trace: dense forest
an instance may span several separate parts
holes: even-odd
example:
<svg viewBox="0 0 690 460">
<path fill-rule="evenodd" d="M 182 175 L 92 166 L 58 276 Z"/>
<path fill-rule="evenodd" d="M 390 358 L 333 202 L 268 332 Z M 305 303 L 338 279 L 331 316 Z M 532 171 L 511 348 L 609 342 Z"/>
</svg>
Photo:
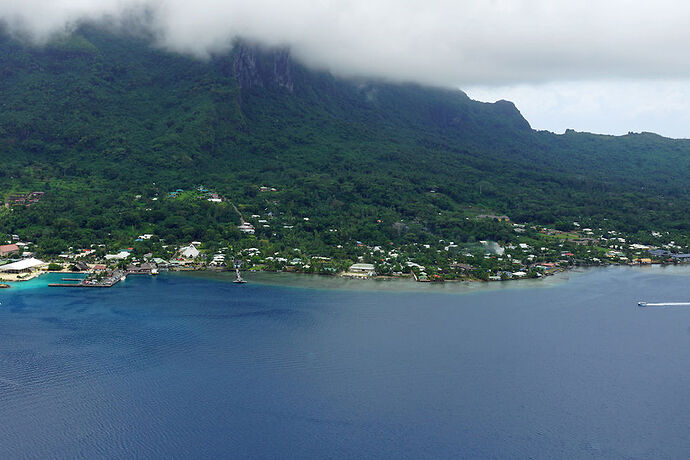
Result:
<svg viewBox="0 0 690 460">
<path fill-rule="evenodd" d="M 539 223 L 568 229 L 574 220 L 628 232 L 690 229 L 690 193 L 687 180 L 690 169 L 690 141 L 668 139 L 649 133 L 612 137 L 567 131 L 564 135 L 534 131 L 510 101 L 489 104 L 472 101 L 461 91 L 373 81 L 339 79 L 325 72 L 310 70 L 291 58 L 288 50 L 265 49 L 238 41 L 231 52 L 204 61 L 154 48 L 146 38 L 118 35 L 85 26 L 68 37 L 38 47 L 0 33 L 0 195 L 4 199 L 34 190 L 46 193 L 30 206 L 9 204 L 0 210 L 0 234 L 14 234 L 37 243 L 47 254 L 99 242 L 125 243 L 147 231 L 169 242 L 238 240 L 240 216 L 262 215 L 274 220 L 256 231 L 256 239 L 274 239 L 289 247 L 318 248 L 356 241 L 380 244 L 447 239 L 469 242 L 479 239 L 502 239 L 505 227 L 471 217 L 484 213 L 508 214 L 513 221 Z M 225 198 L 222 204 L 194 198 L 171 198 L 171 190 L 194 190 L 203 186 Z"/>
</svg>

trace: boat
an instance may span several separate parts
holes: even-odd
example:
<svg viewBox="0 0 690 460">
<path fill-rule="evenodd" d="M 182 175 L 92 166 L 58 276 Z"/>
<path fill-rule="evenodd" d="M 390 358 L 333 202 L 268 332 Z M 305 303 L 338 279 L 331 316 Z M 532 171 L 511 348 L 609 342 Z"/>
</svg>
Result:
<svg viewBox="0 0 690 460">
<path fill-rule="evenodd" d="M 637 303 L 639 307 L 672 307 L 685 306 L 690 307 L 690 302 L 663 302 L 657 303 L 645 302 L 641 301 Z"/>
<path fill-rule="evenodd" d="M 10 288 L 11 286 L 7 284 L 4 284 L 0 283 L 0 288 Z"/>
<path fill-rule="evenodd" d="M 239 268 L 236 268 L 236 279 L 232 283 L 241 284 L 248 282 L 242 278 L 240 273 Z"/>
<path fill-rule="evenodd" d="M 159 274 L 158 269 L 156 268 L 151 268 L 150 273 L 153 276 L 155 276 Z"/>
</svg>

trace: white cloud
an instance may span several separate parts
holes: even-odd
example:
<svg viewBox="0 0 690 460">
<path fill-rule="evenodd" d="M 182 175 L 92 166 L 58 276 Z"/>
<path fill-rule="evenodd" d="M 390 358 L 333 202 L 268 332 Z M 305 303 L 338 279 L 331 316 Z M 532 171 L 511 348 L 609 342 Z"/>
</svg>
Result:
<svg viewBox="0 0 690 460">
<path fill-rule="evenodd" d="M 227 49 L 233 37 L 240 36 L 266 44 L 290 46 L 294 55 L 309 64 L 345 76 L 377 77 L 457 87 L 491 87 L 504 98 L 513 99 L 536 127 L 550 125 L 540 119 L 566 120 L 569 112 L 575 113 L 575 129 L 588 117 L 594 131 L 621 132 L 640 129 L 636 121 L 647 120 L 646 130 L 656 130 L 655 119 L 662 123 L 666 115 L 686 121 L 687 83 L 669 83 L 675 79 L 690 81 L 690 60 L 685 58 L 690 35 L 685 19 L 690 16 L 690 3 L 670 0 L 650 2 L 615 0 L 329 0 L 318 1 L 292 0 L 41 0 L 0 0 L 0 19 L 15 32 L 28 33 L 38 41 L 71 28 L 83 20 L 101 20 L 117 24 L 122 17 L 131 17 L 132 11 L 146 11 L 161 47 L 202 56 Z M 637 93 L 616 90 L 621 79 L 629 82 Z M 621 129 L 612 119 L 632 124 Z M 676 132 L 676 128 L 665 126 L 660 132 Z M 532 101 L 542 100 L 541 112 Z M 664 105 L 652 98 L 663 97 Z M 659 78 L 667 82 L 657 88 Z M 627 111 L 616 115 L 615 108 Z M 690 137 L 690 127 L 682 135 Z"/>
<path fill-rule="evenodd" d="M 602 77 L 690 77 L 690 61 L 683 59 L 690 32 L 684 23 L 690 12 L 690 4 L 676 1 L 636 2 L 625 1 L 493 0 L 454 1 L 448 0 L 332 0 L 320 1 L 254 0 L 250 2 L 232 0 L 0 0 L 0 17 L 17 29 L 31 32 L 36 37 L 42 38 L 70 27 L 80 20 L 115 19 L 124 12 L 143 7 L 153 13 L 154 24 L 164 44 L 173 49 L 201 54 L 226 47 L 232 37 L 239 35 L 273 45 L 282 44 L 291 46 L 297 54 L 312 63 L 342 73 L 389 77 L 447 85 L 496 84 Z"/>
</svg>

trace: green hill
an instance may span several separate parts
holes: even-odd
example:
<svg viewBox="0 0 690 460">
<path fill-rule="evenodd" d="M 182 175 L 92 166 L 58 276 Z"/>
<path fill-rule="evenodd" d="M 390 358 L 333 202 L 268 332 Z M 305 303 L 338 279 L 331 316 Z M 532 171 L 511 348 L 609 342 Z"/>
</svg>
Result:
<svg viewBox="0 0 690 460">
<path fill-rule="evenodd" d="M 44 47 L 32 47 L 0 34 L 0 195 L 41 190 L 47 194 L 31 207 L 13 206 L 0 213 L 0 231 L 38 242 L 46 252 L 99 242 L 126 242 L 139 233 L 153 232 L 170 242 L 195 240 L 237 240 L 239 217 L 230 203 L 218 204 L 192 197 L 168 199 L 169 191 L 203 186 L 224 196 L 245 215 L 272 213 L 276 222 L 257 229 L 257 238 L 316 248 L 359 240 L 377 244 L 398 241 L 500 239 L 505 228 L 467 218 L 485 211 L 509 214 L 512 220 L 566 226 L 575 219 L 632 232 L 654 229 L 687 230 L 690 226 L 687 178 L 690 171 L 690 142 L 644 133 L 617 137 L 568 132 L 563 135 L 534 131 L 511 102 L 489 104 L 473 101 L 460 91 L 381 82 L 344 80 L 301 66 L 284 50 L 266 50 L 238 41 L 232 52 L 203 61 L 155 49 L 144 39 L 118 36 L 85 27 L 70 37 Z M 261 192 L 260 186 L 274 187 L 277 191 Z"/>
</svg>

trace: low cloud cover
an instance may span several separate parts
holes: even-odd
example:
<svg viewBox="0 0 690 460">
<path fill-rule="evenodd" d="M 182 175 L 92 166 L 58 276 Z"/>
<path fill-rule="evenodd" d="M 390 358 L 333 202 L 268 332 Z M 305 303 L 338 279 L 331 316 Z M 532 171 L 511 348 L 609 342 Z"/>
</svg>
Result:
<svg viewBox="0 0 690 460">
<path fill-rule="evenodd" d="M 148 22 L 159 38 L 161 46 L 202 56 L 227 47 L 233 37 L 240 36 L 270 45 L 289 45 L 297 55 L 311 64 L 327 68 L 337 73 L 383 77 L 455 86 L 504 84 L 616 77 L 690 77 L 690 61 L 683 59 L 690 34 L 686 19 L 690 13 L 690 4 L 669 1 L 645 2 L 614 1 L 502 0 L 461 1 L 437 0 L 414 0 L 288 1 L 265 0 L 241 1 L 209 0 L 4 0 L 0 4 L 0 17 L 13 31 L 27 33 L 39 41 L 69 29 L 85 19 L 118 23 L 123 17 L 147 13 Z"/>
<path fill-rule="evenodd" d="M 202 57 L 226 50 L 236 36 L 271 46 L 289 46 L 295 56 L 311 66 L 329 70 L 343 76 L 361 76 L 465 88 L 472 87 L 492 88 L 511 93 L 516 87 L 549 85 L 552 90 L 561 82 L 598 82 L 671 80 L 690 89 L 690 60 L 684 59 L 690 35 L 685 19 L 690 16 L 690 3 L 662 0 L 656 2 L 531 0 L 376 0 L 330 0 L 319 2 L 300 0 L 255 0 L 251 1 L 215 0 L 0 0 L 0 19 L 12 32 L 39 42 L 72 29 L 83 21 L 101 21 L 116 26 L 136 18 L 154 34 L 157 46 Z"/>
</svg>

